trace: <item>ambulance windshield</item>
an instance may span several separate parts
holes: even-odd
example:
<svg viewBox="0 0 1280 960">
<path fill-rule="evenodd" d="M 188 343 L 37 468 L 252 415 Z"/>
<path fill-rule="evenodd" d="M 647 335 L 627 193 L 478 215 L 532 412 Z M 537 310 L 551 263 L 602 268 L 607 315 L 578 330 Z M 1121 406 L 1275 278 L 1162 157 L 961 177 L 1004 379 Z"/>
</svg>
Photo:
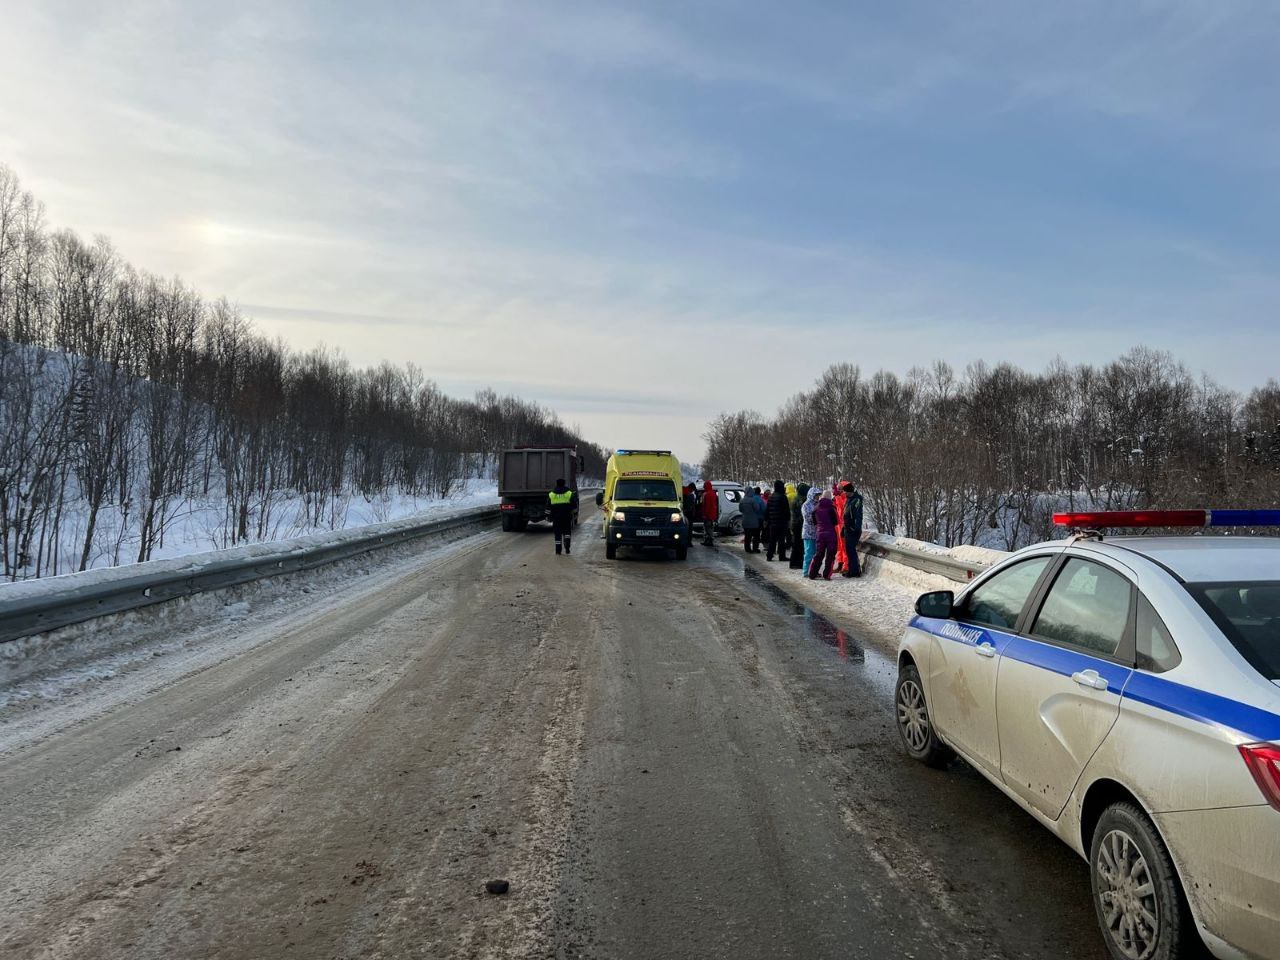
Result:
<svg viewBox="0 0 1280 960">
<path fill-rule="evenodd" d="M 646 478 L 642 479 L 618 479 L 614 495 L 615 501 L 643 501 L 648 500 L 670 502 L 676 501 L 675 484 L 669 479 Z"/>
</svg>

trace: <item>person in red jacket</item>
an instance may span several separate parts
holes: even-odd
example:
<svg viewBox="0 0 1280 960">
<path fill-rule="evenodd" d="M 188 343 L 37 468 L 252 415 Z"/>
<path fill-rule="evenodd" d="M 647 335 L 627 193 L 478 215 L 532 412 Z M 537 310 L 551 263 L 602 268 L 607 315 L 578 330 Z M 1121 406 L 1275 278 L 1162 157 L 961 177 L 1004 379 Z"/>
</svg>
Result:
<svg viewBox="0 0 1280 960">
<path fill-rule="evenodd" d="M 715 529 L 719 516 L 718 496 L 711 481 L 704 481 L 703 491 L 699 501 L 699 510 L 704 530 L 703 545 L 715 548 L 714 537 Z"/>
<path fill-rule="evenodd" d="M 835 557 L 835 573 L 841 573 L 848 568 L 849 562 L 844 534 L 843 525 L 837 523 L 837 547 Z M 843 517 L 847 498 L 844 488 L 848 481 L 842 479 L 835 487 L 833 491 L 833 503 L 838 517 Z"/>
</svg>

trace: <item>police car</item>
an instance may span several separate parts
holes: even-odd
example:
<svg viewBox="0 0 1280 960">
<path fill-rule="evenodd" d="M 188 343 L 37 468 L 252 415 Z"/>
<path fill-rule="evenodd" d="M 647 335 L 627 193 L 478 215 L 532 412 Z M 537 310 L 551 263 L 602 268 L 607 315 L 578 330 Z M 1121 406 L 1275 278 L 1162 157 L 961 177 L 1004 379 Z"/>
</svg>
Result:
<svg viewBox="0 0 1280 960">
<path fill-rule="evenodd" d="M 1089 862 L 1095 912 L 1111 955 L 1122 960 L 1163 960 L 1192 955 L 1200 939 L 1218 958 L 1280 958 L 1280 537 L 1110 536 L 1088 532 L 1022 549 L 974 581 L 957 597 L 947 590 L 922 596 L 900 646 L 896 707 L 899 734 L 911 757 L 941 767 L 957 753 Z M 1077 528 L 1280 525 L 1280 511 L 1214 511 L 1116 512 L 1054 515 L 1057 524 Z"/>
</svg>

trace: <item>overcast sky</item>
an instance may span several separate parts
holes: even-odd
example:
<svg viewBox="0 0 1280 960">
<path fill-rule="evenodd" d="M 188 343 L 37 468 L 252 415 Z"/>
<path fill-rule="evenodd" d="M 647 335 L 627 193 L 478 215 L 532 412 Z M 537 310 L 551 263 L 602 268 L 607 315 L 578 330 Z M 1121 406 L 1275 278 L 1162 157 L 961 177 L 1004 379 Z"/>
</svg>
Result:
<svg viewBox="0 0 1280 960">
<path fill-rule="evenodd" d="M 1009 360 L 1037 370 L 1054 357 L 1105 362 L 1137 343 L 1168 348 L 1194 368 L 1241 389 L 1280 373 L 1280 3 L 1212 0 L 1044 3 L 583 2 L 326 3 L 0 1 L 0 156 L 46 204 L 52 225 L 108 235 L 135 266 L 188 279 L 209 296 L 228 295 L 266 330 L 304 348 L 323 340 L 361 363 L 410 359 L 459 395 L 486 384 L 546 403 L 606 446 L 671 445 L 686 461 L 700 458 L 704 424 L 721 409 L 773 409 L 839 359 L 903 372 L 916 363 Z"/>
</svg>

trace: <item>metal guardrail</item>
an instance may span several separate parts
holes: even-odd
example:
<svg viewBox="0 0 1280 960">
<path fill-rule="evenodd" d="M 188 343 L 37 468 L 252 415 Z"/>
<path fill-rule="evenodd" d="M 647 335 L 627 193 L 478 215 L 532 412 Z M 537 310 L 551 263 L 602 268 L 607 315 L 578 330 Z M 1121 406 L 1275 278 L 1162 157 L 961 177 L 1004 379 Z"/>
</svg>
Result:
<svg viewBox="0 0 1280 960">
<path fill-rule="evenodd" d="M 280 575 L 305 571 L 419 538 L 463 528 L 496 524 L 501 517 L 498 506 L 478 508 L 446 518 L 317 547 L 282 547 L 278 552 L 215 560 L 196 569 L 141 573 L 83 587 L 71 582 L 63 589 L 36 597 L 6 602 L 0 610 L 0 643 L 34 635 L 97 618 Z"/>
<path fill-rule="evenodd" d="M 891 539 L 879 534 L 869 534 L 859 545 L 860 552 L 962 583 L 966 583 L 988 569 L 989 565 L 981 563 L 960 561 L 948 556 L 937 555 L 926 551 L 908 549 L 896 545 Z"/>
</svg>

